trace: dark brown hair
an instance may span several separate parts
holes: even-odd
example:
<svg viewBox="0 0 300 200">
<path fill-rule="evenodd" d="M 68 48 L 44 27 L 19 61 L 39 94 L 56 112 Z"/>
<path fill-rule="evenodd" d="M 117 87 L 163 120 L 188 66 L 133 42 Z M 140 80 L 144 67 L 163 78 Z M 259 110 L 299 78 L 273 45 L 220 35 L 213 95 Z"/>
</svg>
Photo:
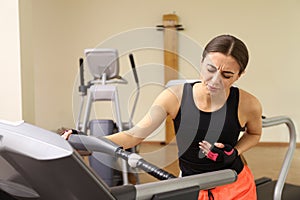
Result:
<svg viewBox="0 0 300 200">
<path fill-rule="evenodd" d="M 228 56 L 232 56 L 237 62 L 240 66 L 240 68 L 239 75 L 243 73 L 248 63 L 249 57 L 248 51 L 246 45 L 239 39 L 231 35 L 221 35 L 212 39 L 206 46 L 202 54 L 202 61 L 203 61 L 208 53 L 213 52 L 218 52 Z"/>
</svg>

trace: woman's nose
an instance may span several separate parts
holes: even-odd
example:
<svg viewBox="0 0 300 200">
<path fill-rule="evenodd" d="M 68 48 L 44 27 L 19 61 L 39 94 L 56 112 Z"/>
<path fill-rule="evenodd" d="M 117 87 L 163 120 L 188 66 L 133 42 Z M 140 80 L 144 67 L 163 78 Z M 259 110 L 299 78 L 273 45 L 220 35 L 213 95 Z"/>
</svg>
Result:
<svg viewBox="0 0 300 200">
<path fill-rule="evenodd" d="M 221 74 L 219 70 L 215 72 L 212 78 L 213 79 L 211 79 L 214 84 L 220 84 L 221 82 Z"/>
</svg>

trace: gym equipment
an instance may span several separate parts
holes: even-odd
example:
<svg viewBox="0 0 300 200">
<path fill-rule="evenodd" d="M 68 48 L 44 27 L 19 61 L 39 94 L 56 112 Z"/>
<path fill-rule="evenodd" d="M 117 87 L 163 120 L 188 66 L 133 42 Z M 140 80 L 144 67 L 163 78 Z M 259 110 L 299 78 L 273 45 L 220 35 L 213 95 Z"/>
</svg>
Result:
<svg viewBox="0 0 300 200">
<path fill-rule="evenodd" d="M 90 151 L 95 152 L 102 152 L 107 154 L 113 157 L 119 157 L 127 161 L 130 167 L 137 168 L 139 168 L 145 171 L 154 176 L 160 180 L 166 180 L 172 178 L 176 178 L 175 176 L 164 171 L 147 162 L 140 156 L 138 154 L 125 151 L 119 146 L 115 144 L 109 140 L 102 137 L 102 138 L 91 137 L 83 135 L 70 135 L 69 139 L 68 140 L 73 147 L 78 150 Z"/>
<path fill-rule="evenodd" d="M 11 123 L 0 121 L 0 199 L 17 200 L 51 200 L 58 199 L 71 200 L 75 199 L 80 200 L 103 200 L 158 199 L 162 200 L 197 199 L 199 189 L 207 189 L 233 182 L 236 180 L 237 176 L 235 172 L 231 170 L 224 170 L 181 178 L 173 178 L 161 181 L 137 185 L 128 184 L 120 186 L 110 187 L 89 167 L 85 163 L 69 143 L 57 134 L 32 125 L 24 122 Z M 136 163 L 141 163 L 142 168 L 148 169 L 155 168 L 156 170 L 152 171 L 154 175 L 159 177 L 168 173 L 148 163 L 138 156 L 133 153 L 127 152 L 110 142 L 102 139 L 98 139 L 93 136 L 79 136 L 78 137 L 82 142 L 83 146 L 104 152 L 111 155 L 115 153 L 117 155 L 130 158 L 132 154 L 139 157 Z"/>
<path fill-rule="evenodd" d="M 275 117 L 267 118 L 263 116 L 262 123 L 262 127 L 265 128 L 284 124 L 288 127 L 289 133 L 289 146 L 288 148 L 282 164 L 281 169 L 279 173 L 278 180 L 273 180 L 267 177 L 263 177 L 255 180 L 257 189 L 257 196 L 259 200 L 267 200 L 271 199 L 278 200 L 298 200 L 300 197 L 300 186 L 288 183 L 285 183 L 288 172 L 291 162 L 293 158 L 294 151 L 296 147 L 296 130 L 295 126 L 293 122 L 289 117 L 285 116 L 279 116 Z M 197 81 L 201 81 L 198 79 L 192 79 L 188 80 L 180 79 L 172 80 L 167 83 L 165 87 L 168 87 L 179 84 L 187 83 L 191 83 Z"/>
<path fill-rule="evenodd" d="M 129 129 L 132 127 L 132 121 L 139 95 L 139 82 L 135 66 L 133 55 L 131 53 L 129 56 L 130 61 L 136 86 L 136 93 L 135 98 L 128 122 L 122 122 L 121 117 L 121 113 L 119 103 L 118 90 L 116 84 L 127 84 L 127 81 L 119 75 L 119 66 L 118 51 L 115 49 L 102 49 L 85 49 L 85 59 L 91 75 L 93 76 L 93 80 L 89 81 L 87 85 L 85 85 L 84 76 L 84 70 L 83 59 L 80 59 L 80 82 L 79 91 L 81 94 L 81 101 L 78 119 L 76 125 L 76 129 L 88 135 L 102 136 Z M 113 186 L 118 185 L 120 181 L 123 181 L 123 184 L 128 184 L 128 171 L 126 163 L 121 159 L 122 177 L 117 180 L 119 170 L 114 170 L 120 168 L 117 161 L 111 157 L 100 152 L 94 152 L 89 158 L 90 166 L 105 180 L 108 185 Z M 111 101 L 115 112 L 116 123 L 112 120 L 102 119 L 94 119 L 90 121 L 90 115 L 93 102 L 104 102 Z M 81 120 L 83 109 L 85 109 L 82 123 Z M 135 175 L 138 183 L 138 177 L 136 172 Z M 86 105 L 84 96 L 87 96 Z"/>
<path fill-rule="evenodd" d="M 134 60 L 133 54 L 129 54 L 129 57 L 136 86 L 136 93 L 134 102 L 129 118 L 128 122 L 122 122 L 120 112 L 119 102 L 117 88 L 115 85 L 108 85 L 111 84 L 127 84 L 127 80 L 119 75 L 119 66 L 118 51 L 115 49 L 86 49 L 85 51 L 86 61 L 88 65 L 90 72 L 94 79 L 94 80 L 89 81 L 87 85 L 85 85 L 84 76 L 84 72 L 83 59 L 81 58 L 79 63 L 80 65 L 80 82 L 79 91 L 82 97 L 88 95 L 83 121 L 81 123 L 81 117 L 84 105 L 84 98 L 82 98 L 78 118 L 76 125 L 76 129 L 81 131 L 87 135 L 88 125 L 92 103 L 98 101 L 113 101 L 115 109 L 116 123 L 119 130 L 120 131 L 131 128 L 132 124 L 132 121 L 140 91 L 139 82 Z"/>
<path fill-rule="evenodd" d="M 287 126 L 289 131 L 289 146 L 283 161 L 279 175 L 277 180 L 272 180 L 266 177 L 256 180 L 257 184 L 257 195 L 259 200 L 266 200 L 270 199 L 279 200 L 295 200 L 299 199 L 300 195 L 300 186 L 288 183 L 285 183 L 288 172 L 293 156 L 294 151 L 296 147 L 296 131 L 295 126 L 293 122 L 289 117 L 283 116 L 274 117 L 268 118 L 263 117 L 263 121 L 262 126 L 265 128 L 279 125 L 283 124 Z"/>
</svg>

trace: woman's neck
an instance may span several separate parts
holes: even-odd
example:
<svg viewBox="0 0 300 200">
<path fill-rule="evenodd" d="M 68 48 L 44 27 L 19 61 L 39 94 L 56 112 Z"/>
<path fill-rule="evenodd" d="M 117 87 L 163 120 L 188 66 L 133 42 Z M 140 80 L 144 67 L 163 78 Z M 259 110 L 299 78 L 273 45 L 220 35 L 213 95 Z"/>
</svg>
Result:
<svg viewBox="0 0 300 200">
<path fill-rule="evenodd" d="M 226 102 L 230 92 L 230 90 L 213 94 L 210 93 L 205 84 L 201 83 L 197 84 L 195 84 L 193 88 L 193 95 L 194 101 L 198 109 L 203 110 L 201 111 L 211 112 L 215 111 L 221 108 L 225 103 Z"/>
</svg>

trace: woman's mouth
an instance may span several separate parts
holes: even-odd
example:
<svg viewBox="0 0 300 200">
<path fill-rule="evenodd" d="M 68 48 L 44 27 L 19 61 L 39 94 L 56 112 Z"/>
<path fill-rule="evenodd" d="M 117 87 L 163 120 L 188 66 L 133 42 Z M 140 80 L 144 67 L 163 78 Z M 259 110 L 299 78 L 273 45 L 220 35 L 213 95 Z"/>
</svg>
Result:
<svg viewBox="0 0 300 200">
<path fill-rule="evenodd" d="M 212 86 L 207 84 L 207 86 L 208 90 L 213 92 L 218 90 L 220 88 Z"/>
</svg>

